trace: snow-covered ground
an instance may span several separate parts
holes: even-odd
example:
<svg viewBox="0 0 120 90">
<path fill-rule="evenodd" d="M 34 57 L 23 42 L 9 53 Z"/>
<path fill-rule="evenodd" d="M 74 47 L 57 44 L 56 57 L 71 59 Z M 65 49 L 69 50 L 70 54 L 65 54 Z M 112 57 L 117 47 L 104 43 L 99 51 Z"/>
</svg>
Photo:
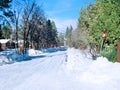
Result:
<svg viewBox="0 0 120 90">
<path fill-rule="evenodd" d="M 110 62 L 105 58 L 100 56 L 97 60 L 93 60 L 87 51 L 81 51 L 71 48 L 66 51 L 62 50 L 50 52 L 44 52 L 44 53 L 40 51 L 30 50 L 28 52 L 28 56 L 30 56 L 30 58 L 26 58 L 29 60 L 22 60 L 19 62 L 15 62 L 11 64 L 7 64 L 0 66 L 0 90 L 119 90 L 120 88 L 120 84 L 119 86 L 120 80 L 120 64 L 118 63 L 114 63 Z M 0 61 L 9 59 L 5 57 L 4 52 L 1 52 L 0 59 L 2 60 Z M 19 57 L 19 59 L 17 58 L 19 60 L 24 58 Z M 13 60 L 13 57 L 11 54 L 10 59 L 11 55 Z M 10 52 L 7 53 L 10 54 Z"/>
</svg>

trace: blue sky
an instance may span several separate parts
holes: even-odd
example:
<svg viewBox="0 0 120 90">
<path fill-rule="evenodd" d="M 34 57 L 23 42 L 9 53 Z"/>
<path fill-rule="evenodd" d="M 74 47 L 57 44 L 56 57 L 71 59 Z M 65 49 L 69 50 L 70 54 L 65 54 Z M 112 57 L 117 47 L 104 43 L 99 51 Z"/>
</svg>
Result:
<svg viewBox="0 0 120 90">
<path fill-rule="evenodd" d="M 72 25 L 74 29 L 77 27 L 77 21 L 79 17 L 79 12 L 81 7 L 86 7 L 84 6 L 90 2 L 94 2 L 96 0 L 37 0 L 37 4 L 41 5 L 42 3 L 42 7 L 45 13 L 46 17 L 50 19 L 55 21 L 57 28 L 59 32 L 64 32 L 67 26 Z"/>
</svg>

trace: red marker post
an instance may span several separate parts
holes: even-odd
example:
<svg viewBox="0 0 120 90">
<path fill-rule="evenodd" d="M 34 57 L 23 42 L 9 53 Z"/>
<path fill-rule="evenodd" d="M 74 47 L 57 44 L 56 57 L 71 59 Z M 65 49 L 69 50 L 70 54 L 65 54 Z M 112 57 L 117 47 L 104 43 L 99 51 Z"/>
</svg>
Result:
<svg viewBox="0 0 120 90">
<path fill-rule="evenodd" d="M 104 29 L 102 33 L 102 40 L 100 50 L 100 54 L 105 40 L 106 38 L 106 29 Z"/>
<path fill-rule="evenodd" d="M 106 29 L 104 29 L 102 33 L 102 40 L 104 41 L 106 38 Z"/>
</svg>

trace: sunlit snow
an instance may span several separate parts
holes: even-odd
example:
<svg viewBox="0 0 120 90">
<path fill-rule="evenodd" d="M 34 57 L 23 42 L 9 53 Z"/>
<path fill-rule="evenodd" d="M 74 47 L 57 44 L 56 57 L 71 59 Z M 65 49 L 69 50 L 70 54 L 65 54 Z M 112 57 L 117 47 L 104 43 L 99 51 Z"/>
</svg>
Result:
<svg viewBox="0 0 120 90">
<path fill-rule="evenodd" d="M 34 50 L 32 49 L 28 51 L 28 54 L 26 59 L 22 58 L 22 55 L 13 54 L 17 57 L 18 56 L 17 60 L 13 57 L 12 53 L 8 52 L 10 59 L 15 61 L 11 63 L 12 64 L 6 63 L 1 65 L 0 68 L 0 90 L 119 90 L 120 88 L 120 84 L 119 86 L 120 80 L 120 64 L 116 62 L 116 63 L 109 62 L 105 57 L 100 57 L 96 59 L 98 60 L 93 60 L 87 50 L 85 51 L 81 51 L 73 48 L 69 48 L 67 51 L 53 50 L 55 52 L 43 52 L 40 50 Z M 5 60 L 10 60 L 5 56 L 5 52 L 1 52 L 0 58 L 1 62 Z"/>
</svg>

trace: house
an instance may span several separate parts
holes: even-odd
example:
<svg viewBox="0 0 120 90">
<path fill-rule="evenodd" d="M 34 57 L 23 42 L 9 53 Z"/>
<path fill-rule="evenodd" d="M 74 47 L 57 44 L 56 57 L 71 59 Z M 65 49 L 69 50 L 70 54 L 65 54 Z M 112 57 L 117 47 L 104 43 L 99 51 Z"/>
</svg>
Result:
<svg viewBox="0 0 120 90">
<path fill-rule="evenodd" d="M 15 48 L 15 43 L 10 39 L 0 39 L 0 49 L 1 51 L 6 49 L 7 48 L 11 49 Z"/>
</svg>

